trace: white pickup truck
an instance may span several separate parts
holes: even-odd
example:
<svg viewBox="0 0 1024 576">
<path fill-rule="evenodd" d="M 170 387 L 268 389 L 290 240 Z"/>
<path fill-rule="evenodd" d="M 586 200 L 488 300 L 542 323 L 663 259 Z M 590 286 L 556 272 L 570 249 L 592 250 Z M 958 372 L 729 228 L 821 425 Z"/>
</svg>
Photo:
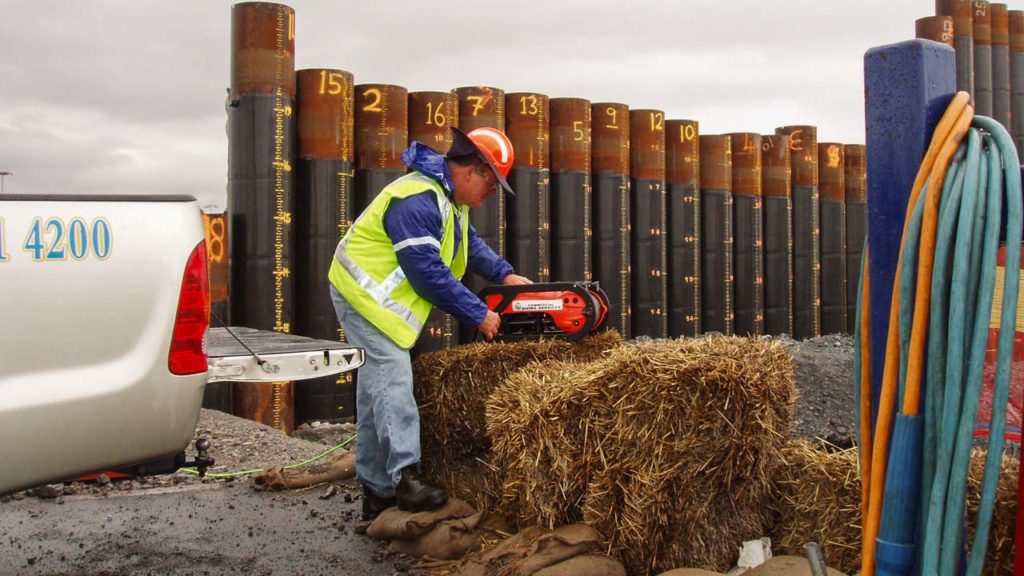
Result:
<svg viewBox="0 0 1024 576">
<path fill-rule="evenodd" d="M 196 199 L 186 196 L 0 195 L 0 459 L 0 494 L 88 473 L 148 463 L 147 471 L 166 470 L 184 464 L 183 452 L 195 434 L 205 385 L 211 380 L 278 381 L 325 376 L 358 368 L 363 362 L 363 350 L 333 342 L 247 329 L 209 328 L 209 287 L 203 223 Z"/>
</svg>

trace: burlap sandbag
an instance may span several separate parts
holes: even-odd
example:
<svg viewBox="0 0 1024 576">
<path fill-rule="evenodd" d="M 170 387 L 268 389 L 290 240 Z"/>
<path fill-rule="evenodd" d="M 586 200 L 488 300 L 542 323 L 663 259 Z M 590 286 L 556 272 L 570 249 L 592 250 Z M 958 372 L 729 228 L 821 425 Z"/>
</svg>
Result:
<svg viewBox="0 0 1024 576">
<path fill-rule="evenodd" d="M 549 531 L 536 527 L 529 527 L 510 537 L 491 550 L 478 556 L 468 558 L 455 567 L 454 574 L 461 576 L 532 576 L 541 570 L 577 556 L 597 552 L 603 547 L 603 540 L 598 532 L 591 527 L 581 524 L 571 524 Z"/>
<path fill-rule="evenodd" d="M 485 538 L 499 539 L 501 534 L 508 534 L 508 524 L 502 519 L 482 511 L 468 517 L 445 520 L 437 524 L 427 533 L 414 540 L 391 540 L 390 547 L 393 551 L 428 560 L 454 560 L 480 548 Z"/>
<path fill-rule="evenodd" d="M 798 556 L 782 555 L 768 559 L 763 563 L 745 572 L 743 576 L 812 576 L 812 571 L 810 565 L 806 558 Z M 827 576 L 845 576 L 847 574 L 827 566 Z"/>
<path fill-rule="evenodd" d="M 284 467 L 276 467 L 268 469 L 253 476 L 254 488 L 258 491 L 279 491 L 289 489 L 305 488 L 326 482 L 344 481 L 355 477 L 355 451 L 339 451 L 316 463 L 306 467 L 289 469 Z"/>
<path fill-rule="evenodd" d="M 587 554 L 578 556 L 540 570 L 534 573 L 534 576 L 627 576 L 625 569 L 621 563 L 607 556 Z"/>
<path fill-rule="evenodd" d="M 658 574 L 657 576 L 725 576 L 720 572 L 713 572 L 710 570 L 705 570 L 698 568 L 678 568 Z"/>
<path fill-rule="evenodd" d="M 432 530 L 443 521 L 464 518 L 474 515 L 476 511 L 467 503 L 458 499 L 449 499 L 445 505 L 435 510 L 415 513 L 401 510 L 396 507 L 390 508 L 381 513 L 367 529 L 367 535 L 373 538 L 381 540 L 416 540 Z"/>
</svg>

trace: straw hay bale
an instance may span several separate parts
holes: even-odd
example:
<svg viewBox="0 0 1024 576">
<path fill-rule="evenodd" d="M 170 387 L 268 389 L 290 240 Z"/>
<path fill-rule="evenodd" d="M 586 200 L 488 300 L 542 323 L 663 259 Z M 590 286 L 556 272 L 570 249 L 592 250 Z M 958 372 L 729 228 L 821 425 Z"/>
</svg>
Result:
<svg viewBox="0 0 1024 576">
<path fill-rule="evenodd" d="M 1004 454 L 1001 463 L 1001 468 L 990 528 L 985 564 L 981 573 L 997 576 L 1013 576 L 1015 526 L 1018 496 L 1019 458 Z M 971 466 L 968 476 L 967 517 L 968 527 L 965 542 L 972 543 L 977 522 L 977 516 L 984 473 L 985 450 L 974 450 L 972 454 Z"/>
<path fill-rule="evenodd" d="M 613 409 L 601 427 L 608 430 L 605 447 L 616 447 L 618 453 L 609 457 L 624 464 L 606 496 L 585 502 L 584 518 L 608 536 L 611 550 L 635 573 L 649 573 L 685 566 L 723 571 L 731 567 L 739 542 L 762 535 L 768 526 L 767 504 L 772 492 L 770 483 L 788 432 L 795 395 L 792 360 L 779 344 L 767 341 L 732 337 L 709 337 L 698 339 L 653 342 L 638 345 L 633 353 L 624 347 L 610 354 L 602 380 Z M 610 498 L 622 500 L 621 512 L 612 515 L 603 503 Z"/>
<path fill-rule="evenodd" d="M 779 516 L 772 532 L 773 548 L 776 553 L 802 555 L 804 542 L 815 541 L 821 543 L 826 563 L 850 574 L 860 571 L 861 522 L 860 513 L 860 481 L 858 469 L 857 448 L 835 452 L 805 441 L 793 441 L 788 444 L 784 452 L 787 465 L 779 469 L 778 486 L 780 491 L 777 509 Z M 1001 469 L 983 575 L 1011 576 L 1013 571 L 1013 552 L 1019 461 L 1014 455 L 1003 455 Z M 984 451 L 976 450 L 973 454 L 967 482 L 967 542 L 971 542 L 974 534 L 983 470 Z"/>
<path fill-rule="evenodd" d="M 488 401 L 488 429 L 494 448 L 492 463 L 510 472 L 503 487 L 503 502 L 519 506 L 521 518 L 549 524 L 572 520 L 579 514 L 608 538 L 608 551 L 624 562 L 633 574 L 651 573 L 683 565 L 727 570 L 741 541 L 762 535 L 768 526 L 767 499 L 771 497 L 772 468 L 779 463 L 795 395 L 791 359 L 779 345 L 766 341 L 723 336 L 688 340 L 654 341 L 616 348 L 597 361 L 572 367 L 553 363 L 532 366 L 509 378 Z"/>
<path fill-rule="evenodd" d="M 445 490 L 448 495 L 468 502 L 478 510 L 492 511 L 500 514 L 503 510 L 499 506 L 503 476 L 503 472 L 490 464 L 487 457 L 464 456 L 453 460 L 445 460 L 423 453 L 422 470 L 425 479 Z"/>
<path fill-rule="evenodd" d="M 778 554 L 804 555 L 803 545 L 809 542 L 818 542 L 828 565 L 850 574 L 860 571 L 861 553 L 861 519 L 860 508 L 861 486 L 858 468 L 858 448 L 830 452 L 817 444 L 802 440 L 788 442 L 784 450 L 785 467 L 780 468 L 777 480 L 779 495 L 777 506 L 778 519 L 772 532 L 773 551 Z"/>
<path fill-rule="evenodd" d="M 508 343 L 475 343 L 421 355 L 413 364 L 415 392 L 421 415 L 421 436 L 424 453 L 450 461 L 466 455 L 479 455 L 487 451 L 490 445 L 485 433 L 484 403 L 489 394 L 511 373 L 530 363 L 558 360 L 577 362 L 586 362 L 621 344 L 621 337 L 616 331 L 607 331 L 573 342 L 557 339 Z"/>
<path fill-rule="evenodd" d="M 599 359 L 593 363 L 581 364 L 562 362 L 532 363 L 509 376 L 506 383 L 495 389 L 486 405 L 487 431 L 492 443 L 492 458 L 505 472 L 501 508 L 516 517 L 521 526 L 537 525 L 549 528 L 582 521 L 582 501 L 593 467 L 601 464 L 600 455 L 593 452 L 601 444 L 586 441 L 599 431 L 591 429 L 594 410 L 610 411 L 610 407 L 600 404 L 604 400 L 599 384 L 594 384 L 593 375 L 601 372 L 593 367 L 602 363 Z"/>
</svg>

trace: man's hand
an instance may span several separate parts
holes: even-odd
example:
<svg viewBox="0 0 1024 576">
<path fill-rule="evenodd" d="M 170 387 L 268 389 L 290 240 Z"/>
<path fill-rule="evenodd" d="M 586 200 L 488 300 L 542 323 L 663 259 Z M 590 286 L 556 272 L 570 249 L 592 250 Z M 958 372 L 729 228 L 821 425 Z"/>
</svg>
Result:
<svg viewBox="0 0 1024 576">
<path fill-rule="evenodd" d="M 499 315 L 492 310 L 488 310 L 484 320 L 479 324 L 478 329 L 485 337 L 489 341 L 493 340 L 497 333 L 501 323 Z"/>
<path fill-rule="evenodd" d="M 533 283 L 529 278 L 515 274 L 508 274 L 503 280 L 503 285 L 524 285 Z"/>
</svg>

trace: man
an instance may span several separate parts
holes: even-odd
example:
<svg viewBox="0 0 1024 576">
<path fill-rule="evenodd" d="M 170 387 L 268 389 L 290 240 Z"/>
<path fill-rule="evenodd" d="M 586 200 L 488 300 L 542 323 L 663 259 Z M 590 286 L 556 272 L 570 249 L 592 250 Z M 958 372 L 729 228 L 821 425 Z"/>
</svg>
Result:
<svg viewBox="0 0 1024 576">
<path fill-rule="evenodd" d="M 403 510 L 420 511 L 438 508 L 448 500 L 444 491 L 420 481 L 416 471 L 420 460 L 419 414 L 414 397 L 409 349 L 414 344 L 434 304 L 455 316 L 460 323 L 477 327 L 487 340 L 495 337 L 501 319 L 459 281 L 467 268 L 493 283 L 526 284 L 531 281 L 514 273 L 513 268 L 482 241 L 468 221 L 468 209 L 479 207 L 500 188 L 513 195 L 506 178 L 513 161 L 513 149 L 507 137 L 496 129 L 480 128 L 466 134 L 453 127 L 453 143 L 445 156 L 416 141 L 402 155 L 402 161 L 413 170 L 384 188 L 359 217 L 338 244 L 329 274 L 335 310 L 349 342 L 366 350 L 366 362 L 359 372 L 356 405 L 357 421 L 356 476 L 364 485 L 363 518 L 371 519 L 394 504 Z"/>
</svg>

